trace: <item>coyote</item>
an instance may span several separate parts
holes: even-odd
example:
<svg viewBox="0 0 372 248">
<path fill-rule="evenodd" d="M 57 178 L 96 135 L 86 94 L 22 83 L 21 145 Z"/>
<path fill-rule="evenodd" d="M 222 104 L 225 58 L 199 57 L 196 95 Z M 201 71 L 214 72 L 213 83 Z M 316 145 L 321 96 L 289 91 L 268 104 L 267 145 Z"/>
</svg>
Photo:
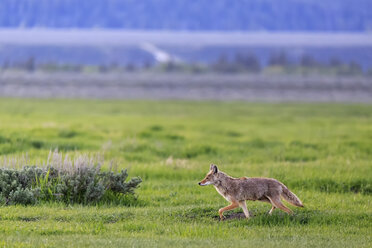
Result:
<svg viewBox="0 0 372 248">
<path fill-rule="evenodd" d="M 224 219 L 223 212 L 229 210 L 235 209 L 239 206 L 243 209 L 246 219 L 250 217 L 246 204 L 246 200 L 257 200 L 269 203 L 273 206 L 269 212 L 270 216 L 275 208 L 279 208 L 289 214 L 293 212 L 281 202 L 281 197 L 282 197 L 291 204 L 298 207 L 304 207 L 300 199 L 283 184 L 276 179 L 268 178 L 249 178 L 245 177 L 239 178 L 234 178 L 229 176 L 223 172 L 219 171 L 216 165 L 212 164 L 210 166 L 210 170 L 204 179 L 198 183 L 199 185 L 204 186 L 212 184 L 218 192 L 221 195 L 232 204 L 218 210 L 221 221 Z"/>
</svg>

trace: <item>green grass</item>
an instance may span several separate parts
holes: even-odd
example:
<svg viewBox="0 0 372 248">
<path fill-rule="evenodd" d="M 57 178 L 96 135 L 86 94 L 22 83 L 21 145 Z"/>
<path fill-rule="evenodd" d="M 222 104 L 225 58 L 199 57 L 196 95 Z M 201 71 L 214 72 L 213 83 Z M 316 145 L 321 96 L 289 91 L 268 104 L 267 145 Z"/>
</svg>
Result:
<svg viewBox="0 0 372 248">
<path fill-rule="evenodd" d="M 196 247 L 200 246 L 229 247 L 371 247 L 372 221 L 372 105 L 320 104 L 266 104 L 235 102 L 131 101 L 59 100 L 32 100 L 0 99 L 0 160 L 7 156 L 18 156 L 27 153 L 33 163 L 46 158 L 50 149 L 56 148 L 65 153 L 104 152 L 106 160 L 115 159 L 120 168 L 129 168 L 129 177 L 139 176 L 144 180 L 137 192 L 138 201 L 131 206 L 109 205 L 92 206 L 45 204 L 30 207 L 18 206 L 0 207 L 0 246 L 36 247 L 113 247 L 124 246 L 145 247 L 149 246 Z M 205 176 L 211 162 L 218 164 L 220 169 L 233 176 L 263 176 L 276 178 L 284 183 L 301 198 L 307 208 L 292 208 L 296 214 L 290 217 L 277 209 L 271 217 L 266 214 L 270 207 L 267 203 L 247 202 L 248 208 L 254 216 L 251 220 L 233 219 L 221 222 L 217 218 L 217 210 L 228 203 L 211 187 L 200 187 L 196 183 Z"/>
</svg>

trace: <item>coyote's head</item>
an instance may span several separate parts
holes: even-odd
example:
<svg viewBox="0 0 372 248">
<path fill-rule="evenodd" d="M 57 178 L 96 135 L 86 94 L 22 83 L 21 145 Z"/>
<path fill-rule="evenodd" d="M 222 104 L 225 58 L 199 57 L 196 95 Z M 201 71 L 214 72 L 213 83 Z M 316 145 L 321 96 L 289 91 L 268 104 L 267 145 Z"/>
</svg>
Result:
<svg viewBox="0 0 372 248">
<path fill-rule="evenodd" d="M 210 167 L 210 171 L 209 171 L 204 179 L 198 183 L 200 186 L 204 186 L 208 185 L 213 184 L 215 183 L 217 179 L 218 169 L 216 165 L 215 164 L 211 164 Z"/>
</svg>

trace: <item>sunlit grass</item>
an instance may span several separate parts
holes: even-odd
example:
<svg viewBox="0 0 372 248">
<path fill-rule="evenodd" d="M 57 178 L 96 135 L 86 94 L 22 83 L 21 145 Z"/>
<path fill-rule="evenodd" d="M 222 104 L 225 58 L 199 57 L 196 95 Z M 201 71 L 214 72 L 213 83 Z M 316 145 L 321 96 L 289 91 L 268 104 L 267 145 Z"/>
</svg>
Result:
<svg viewBox="0 0 372 248">
<path fill-rule="evenodd" d="M 138 202 L 132 206 L 109 205 L 89 206 L 54 204 L 43 204 L 31 207 L 9 206 L 0 208 L 0 245 L 24 247 L 30 246 L 81 247 L 155 246 L 274 247 L 282 246 L 289 247 L 369 247 L 371 243 L 370 233 L 372 220 L 371 202 L 372 182 L 372 107 L 368 105 L 318 104 L 266 104 L 235 102 L 131 101 L 59 100 L 29 100 L 1 99 L 0 104 L 0 158 L 27 155 L 31 164 L 46 158 L 51 149 L 57 148 L 65 154 L 103 153 L 107 161 L 114 159 L 118 164 L 118 168 L 128 168 L 130 177 L 139 176 L 144 180 L 137 192 Z M 300 197 L 306 207 L 302 209 L 294 208 L 295 216 L 288 216 L 277 209 L 271 217 L 267 213 L 271 206 L 260 202 L 247 202 L 248 209 L 254 216 L 251 220 L 233 219 L 222 222 L 218 221 L 217 211 L 228 203 L 211 187 L 200 187 L 196 184 L 204 176 L 212 162 L 218 164 L 220 169 L 233 176 L 256 176 L 273 177 L 283 182 Z"/>
</svg>

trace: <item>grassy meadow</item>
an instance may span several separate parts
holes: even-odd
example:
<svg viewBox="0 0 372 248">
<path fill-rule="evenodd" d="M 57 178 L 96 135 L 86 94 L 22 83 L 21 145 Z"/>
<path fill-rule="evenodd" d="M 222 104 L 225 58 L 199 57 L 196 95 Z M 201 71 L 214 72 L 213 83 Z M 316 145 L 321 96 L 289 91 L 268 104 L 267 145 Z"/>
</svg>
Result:
<svg viewBox="0 0 372 248">
<path fill-rule="evenodd" d="M 132 101 L 0 99 L 0 162 L 14 157 L 28 156 L 31 165 L 47 159 L 50 150 L 57 149 L 64 154 L 103 153 L 106 161 L 115 160 L 119 169 L 128 168 L 130 177 L 139 176 L 144 180 L 136 191 L 137 200 L 124 205 L 100 205 L 90 206 L 43 203 L 32 206 L 0 206 L 0 246 L 9 247 L 164 247 L 228 247 L 372 247 L 372 105 L 272 103 L 163 101 Z M 267 213 L 271 205 L 260 202 L 247 202 L 248 209 L 254 216 L 250 219 L 228 219 L 222 222 L 218 220 L 218 209 L 228 204 L 212 186 L 202 187 L 196 185 L 208 171 L 210 162 L 217 164 L 221 170 L 232 176 L 259 176 L 276 178 L 288 186 L 304 203 L 305 209 L 290 207 L 296 214 L 289 216 L 277 209 L 271 217 Z M 239 208 L 231 212 L 243 212 Z"/>
</svg>

